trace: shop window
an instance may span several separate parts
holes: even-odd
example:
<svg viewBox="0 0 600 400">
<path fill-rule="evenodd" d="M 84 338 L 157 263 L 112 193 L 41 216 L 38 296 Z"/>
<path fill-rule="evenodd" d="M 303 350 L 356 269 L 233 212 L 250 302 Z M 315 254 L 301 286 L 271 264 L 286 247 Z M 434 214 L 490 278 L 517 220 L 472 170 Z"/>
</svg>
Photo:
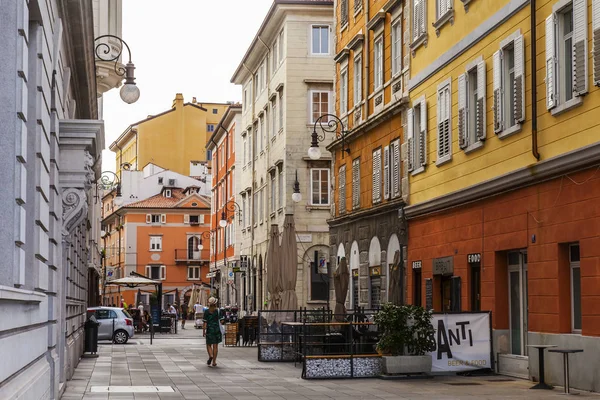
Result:
<svg viewBox="0 0 600 400">
<path fill-rule="evenodd" d="M 329 264 L 327 261 L 327 255 L 321 251 L 314 251 L 311 273 L 311 295 L 310 297 L 312 301 L 327 301 L 329 297 L 328 292 L 329 284 L 328 279 Z"/>
<path fill-rule="evenodd" d="M 370 308 L 375 309 L 380 308 L 381 304 L 381 291 L 382 287 L 381 282 L 380 267 L 371 267 L 370 270 Z"/>
<path fill-rule="evenodd" d="M 574 244 L 569 247 L 571 289 L 571 308 L 572 330 L 573 332 L 580 333 L 582 324 L 581 301 L 581 286 L 580 263 L 580 249 L 579 244 Z"/>
<path fill-rule="evenodd" d="M 420 306 L 422 305 L 422 277 L 421 268 L 413 268 L 413 305 Z"/>
<path fill-rule="evenodd" d="M 359 304 L 359 278 L 358 269 L 354 269 L 352 272 L 352 304 L 353 308 L 358 308 Z"/>
</svg>

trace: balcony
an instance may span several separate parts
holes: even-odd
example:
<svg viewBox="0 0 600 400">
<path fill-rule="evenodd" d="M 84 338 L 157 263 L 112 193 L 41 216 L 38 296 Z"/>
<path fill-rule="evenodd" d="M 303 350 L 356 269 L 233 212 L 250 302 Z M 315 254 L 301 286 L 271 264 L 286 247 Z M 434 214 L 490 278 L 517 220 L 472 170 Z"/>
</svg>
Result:
<svg viewBox="0 0 600 400">
<path fill-rule="evenodd" d="M 178 263 L 197 263 L 201 261 L 209 261 L 201 259 L 201 252 L 197 250 L 189 249 L 175 249 L 175 261 Z"/>
</svg>

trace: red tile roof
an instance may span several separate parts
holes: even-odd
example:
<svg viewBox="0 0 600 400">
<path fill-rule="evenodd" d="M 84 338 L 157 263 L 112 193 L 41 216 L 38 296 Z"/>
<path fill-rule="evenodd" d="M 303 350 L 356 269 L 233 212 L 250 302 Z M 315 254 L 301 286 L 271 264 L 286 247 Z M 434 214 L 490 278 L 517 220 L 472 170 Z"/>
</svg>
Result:
<svg viewBox="0 0 600 400">
<path fill-rule="evenodd" d="M 181 201 L 187 198 L 196 197 L 202 201 L 204 206 L 210 206 L 209 200 L 203 196 L 196 194 L 184 195 L 184 189 L 178 188 L 171 189 L 171 197 L 165 197 L 163 192 L 147 199 L 132 203 L 124 207 L 127 208 L 177 208 Z"/>
</svg>

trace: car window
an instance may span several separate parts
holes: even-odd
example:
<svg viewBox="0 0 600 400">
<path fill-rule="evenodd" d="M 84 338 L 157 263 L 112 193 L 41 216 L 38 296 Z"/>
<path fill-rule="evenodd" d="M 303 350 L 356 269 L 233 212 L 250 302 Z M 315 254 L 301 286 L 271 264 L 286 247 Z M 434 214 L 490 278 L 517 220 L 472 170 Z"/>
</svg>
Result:
<svg viewBox="0 0 600 400">
<path fill-rule="evenodd" d="M 115 311 L 111 310 L 108 311 L 110 312 L 109 315 L 110 315 L 109 318 L 114 319 L 118 318 L 117 317 L 117 315 Z"/>
<path fill-rule="evenodd" d="M 110 310 L 100 309 L 99 310 L 95 310 L 95 313 L 96 319 L 100 320 L 101 319 L 108 319 L 110 318 L 109 314 Z"/>
<path fill-rule="evenodd" d="M 130 314 L 124 309 L 122 311 L 125 316 L 125 317 L 130 318 L 132 318 Z"/>
</svg>

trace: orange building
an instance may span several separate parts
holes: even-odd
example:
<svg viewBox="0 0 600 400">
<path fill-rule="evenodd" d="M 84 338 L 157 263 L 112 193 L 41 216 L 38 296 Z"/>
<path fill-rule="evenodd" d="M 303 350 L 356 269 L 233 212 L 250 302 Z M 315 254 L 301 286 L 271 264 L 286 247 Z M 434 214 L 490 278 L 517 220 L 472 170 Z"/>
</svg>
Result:
<svg viewBox="0 0 600 400">
<path fill-rule="evenodd" d="M 120 208 L 114 208 L 112 194 L 105 196 L 103 203 L 103 223 L 106 265 L 108 280 L 130 275 L 134 271 L 151 279 L 163 281 L 163 307 L 170 303 L 183 303 L 188 298 L 194 285 L 200 286 L 205 285 L 203 278 L 208 271 L 209 248 L 199 250 L 202 234 L 209 229 L 210 199 L 198 193 L 198 187 L 191 186 L 186 188 L 164 187 L 159 194 Z M 150 293 L 154 292 L 154 288 L 142 288 L 142 296 L 138 300 L 137 289 L 116 288 L 109 285 L 105 289 L 104 304 L 120 304 L 121 298 L 128 304 L 136 304 L 140 301 L 147 307 L 150 302 Z"/>
</svg>

